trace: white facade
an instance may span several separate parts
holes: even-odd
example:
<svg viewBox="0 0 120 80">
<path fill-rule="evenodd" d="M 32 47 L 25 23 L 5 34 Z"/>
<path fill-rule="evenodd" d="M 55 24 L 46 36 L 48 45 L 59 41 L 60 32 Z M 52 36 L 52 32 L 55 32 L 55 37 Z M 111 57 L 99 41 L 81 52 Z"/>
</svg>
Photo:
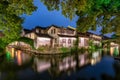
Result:
<svg viewBox="0 0 120 80">
<path fill-rule="evenodd" d="M 18 41 L 16 41 L 11 43 L 7 46 L 21 46 L 25 48 L 29 48 L 32 47 L 28 44 L 24 42 Z"/>
<path fill-rule="evenodd" d="M 40 47 L 38 46 L 50 46 L 51 42 L 51 38 L 43 37 L 37 37 L 36 42 L 34 43 L 36 43 L 35 47 L 38 48 Z"/>
<path fill-rule="evenodd" d="M 35 33 L 31 32 L 33 33 L 29 33 L 24 36 L 31 39 L 35 39 Z"/>
<path fill-rule="evenodd" d="M 89 38 L 81 37 L 79 37 L 79 47 L 87 47 L 88 46 L 88 42 Z"/>
<path fill-rule="evenodd" d="M 59 45 L 65 47 L 72 47 L 74 44 L 76 40 L 76 38 L 72 37 L 59 37 Z"/>
</svg>

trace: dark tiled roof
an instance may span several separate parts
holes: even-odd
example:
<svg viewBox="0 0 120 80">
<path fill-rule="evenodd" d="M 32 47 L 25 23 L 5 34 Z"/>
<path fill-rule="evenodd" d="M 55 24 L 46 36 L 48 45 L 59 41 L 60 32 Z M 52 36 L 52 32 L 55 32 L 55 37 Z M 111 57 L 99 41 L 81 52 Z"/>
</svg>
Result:
<svg viewBox="0 0 120 80">
<path fill-rule="evenodd" d="M 31 33 L 32 31 L 33 30 L 24 29 L 25 34 Z"/>
<path fill-rule="evenodd" d="M 48 26 L 47 29 L 48 30 L 52 27 L 58 28 L 62 28 L 61 27 L 54 25 L 50 25 L 52 26 Z"/>
<path fill-rule="evenodd" d="M 46 27 L 36 26 L 35 29 L 44 29 L 44 30 L 48 28 Z"/>
<path fill-rule="evenodd" d="M 81 37 L 89 37 L 89 34 L 85 33 L 78 32 L 78 36 Z"/>
<path fill-rule="evenodd" d="M 112 39 L 110 37 L 104 36 L 103 35 L 102 39 L 105 40 Z"/>
<path fill-rule="evenodd" d="M 76 35 L 66 35 L 58 34 L 59 37 L 76 37 Z"/>
<path fill-rule="evenodd" d="M 90 34 L 98 36 L 102 36 L 91 32 L 85 32 L 90 35 Z"/>
<path fill-rule="evenodd" d="M 37 36 L 42 37 L 53 38 L 53 37 L 47 34 L 41 34 L 35 33 Z"/>
<path fill-rule="evenodd" d="M 60 27 L 55 25 L 51 25 L 50 27 L 55 26 L 53 27 L 60 28 Z"/>
</svg>

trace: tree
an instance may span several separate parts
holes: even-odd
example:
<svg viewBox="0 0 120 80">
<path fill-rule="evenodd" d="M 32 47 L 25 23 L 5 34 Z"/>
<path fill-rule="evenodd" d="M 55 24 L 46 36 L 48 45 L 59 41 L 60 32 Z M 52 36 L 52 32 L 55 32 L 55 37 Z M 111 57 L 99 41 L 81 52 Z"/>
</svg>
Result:
<svg viewBox="0 0 120 80">
<path fill-rule="evenodd" d="M 11 42 L 19 38 L 20 36 L 21 31 L 22 27 L 22 24 L 24 20 L 22 17 L 19 17 L 23 14 L 27 14 L 30 15 L 36 8 L 33 4 L 33 0 L 26 0 L 28 1 L 22 0 L 0 0 L 0 31 L 1 31 L 3 32 L 5 36 L 1 38 L 0 39 L 1 43 L 5 43 L 1 45 L 3 46 L 0 45 L 0 48 L 3 48 L 4 47 Z"/>
<path fill-rule="evenodd" d="M 44 1 L 42 0 L 47 7 L 50 7 L 54 2 L 54 5 L 59 5 L 57 6 L 51 7 L 53 8 L 48 10 L 51 10 L 58 9 L 58 6 L 60 6 L 59 9 L 61 8 L 62 10 L 62 14 L 65 16 L 70 18 L 71 20 L 75 15 L 79 16 L 79 18 L 77 22 L 77 27 L 78 31 L 82 31 L 85 32 L 89 30 L 90 29 L 95 30 L 96 28 L 96 26 L 101 27 L 102 27 L 101 33 L 102 32 L 104 34 L 109 32 L 113 32 L 113 31 L 117 33 L 115 34 L 120 34 L 120 29 L 118 28 L 120 28 L 118 24 L 120 23 L 120 14 L 119 16 L 120 8 L 120 0 L 52 0 L 52 2 L 48 3 L 46 2 L 49 0 L 44 0 Z M 45 4 L 46 3 L 48 4 Z"/>
</svg>

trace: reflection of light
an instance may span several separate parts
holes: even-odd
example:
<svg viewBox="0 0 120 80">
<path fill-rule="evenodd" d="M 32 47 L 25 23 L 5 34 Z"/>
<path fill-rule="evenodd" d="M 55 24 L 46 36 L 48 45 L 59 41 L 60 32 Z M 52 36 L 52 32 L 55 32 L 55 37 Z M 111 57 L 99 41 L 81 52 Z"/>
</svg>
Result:
<svg viewBox="0 0 120 80">
<path fill-rule="evenodd" d="M 80 61 L 79 66 L 83 66 L 85 63 L 85 55 L 80 55 L 79 58 Z"/>
<path fill-rule="evenodd" d="M 94 52 L 92 56 L 93 58 L 97 58 L 99 56 L 99 52 Z"/>
<path fill-rule="evenodd" d="M 14 48 L 12 48 L 12 50 L 11 57 L 14 58 Z"/>
<path fill-rule="evenodd" d="M 73 57 L 67 57 L 65 58 L 64 58 L 62 62 L 59 63 L 59 70 L 61 71 L 66 70 L 70 68 L 74 68 L 76 65 L 76 61 L 73 60 Z"/>
<path fill-rule="evenodd" d="M 91 59 L 91 65 L 95 65 L 96 64 L 96 60 L 95 59 Z"/>
<path fill-rule="evenodd" d="M 114 47 L 111 47 L 110 50 L 110 55 L 112 56 L 114 51 Z"/>
<path fill-rule="evenodd" d="M 38 72 L 42 72 L 50 68 L 51 66 L 50 62 L 44 61 L 39 60 L 41 59 L 35 58 L 34 60 L 36 65 L 36 69 Z"/>
<path fill-rule="evenodd" d="M 7 51 L 6 54 L 7 59 L 10 60 L 11 56 L 9 51 Z"/>
<path fill-rule="evenodd" d="M 18 50 L 17 55 L 18 65 L 21 65 L 22 63 L 21 52 L 22 51 Z"/>
<path fill-rule="evenodd" d="M 69 68 L 69 64 L 67 62 L 65 65 L 65 69 L 68 69 Z"/>
<path fill-rule="evenodd" d="M 51 64 L 47 62 L 42 62 L 44 63 L 38 63 L 37 66 L 37 71 L 40 72 L 44 71 L 51 67 Z"/>
<path fill-rule="evenodd" d="M 91 65 L 95 65 L 97 63 L 101 60 L 101 56 L 99 52 L 100 51 L 97 51 L 92 54 Z"/>
<path fill-rule="evenodd" d="M 95 58 L 92 58 L 91 61 L 91 65 L 95 65 L 96 63 L 100 62 L 101 58 L 99 57 Z"/>
<path fill-rule="evenodd" d="M 76 61 L 72 61 L 71 64 L 71 66 L 72 68 L 76 66 Z"/>
</svg>

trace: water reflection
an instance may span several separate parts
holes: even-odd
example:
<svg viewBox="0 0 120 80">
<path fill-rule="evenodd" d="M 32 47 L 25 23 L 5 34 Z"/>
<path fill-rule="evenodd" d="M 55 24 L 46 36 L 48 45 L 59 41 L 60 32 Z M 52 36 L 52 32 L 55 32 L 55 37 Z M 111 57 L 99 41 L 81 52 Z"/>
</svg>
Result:
<svg viewBox="0 0 120 80">
<path fill-rule="evenodd" d="M 67 55 L 66 57 L 52 55 L 46 55 L 38 56 L 30 55 L 30 53 L 26 53 L 20 50 L 17 50 L 13 48 L 8 48 L 6 53 L 6 57 L 2 64 L 0 64 L 0 69 L 1 75 L 0 80 L 4 80 L 6 76 L 7 77 L 13 77 L 12 79 L 21 80 L 41 80 L 39 79 L 46 80 L 75 80 L 80 79 L 80 80 L 84 78 L 89 79 L 94 76 L 96 79 L 96 76 L 100 76 L 104 73 L 103 72 L 107 74 L 112 73 L 110 74 L 111 76 L 114 72 L 111 73 L 113 70 L 111 66 L 112 66 L 113 59 L 110 58 L 112 57 L 106 57 L 102 58 L 101 53 L 101 51 L 96 51 L 92 53 L 87 52 L 87 51 L 84 53 L 80 53 L 71 55 Z M 32 57 L 32 61 L 28 66 L 27 61 L 28 63 L 31 59 Z M 9 65 L 3 68 L 1 66 L 8 64 L 6 65 Z M 5 80 L 9 80 L 8 78 Z M 93 72 L 91 71 L 96 70 Z M 14 76 L 15 74 L 16 76 Z M 17 78 L 15 77 L 17 76 Z M 19 66 L 16 66 L 17 65 Z M 11 68 L 8 68 L 9 67 Z M 12 73 L 12 76 L 11 75 Z"/>
<path fill-rule="evenodd" d="M 15 48 L 6 48 L 6 57 L 10 63 L 12 61 L 13 62 L 20 66 L 31 59 L 31 56 L 27 54 L 26 55 L 23 51 L 14 49 Z"/>
<path fill-rule="evenodd" d="M 93 52 L 92 55 L 91 61 L 91 65 L 95 65 L 98 61 L 99 63 L 101 59 L 101 51 L 95 51 L 97 52 Z"/>
<path fill-rule="evenodd" d="M 48 70 L 50 71 L 51 70 L 52 72 L 54 67 L 55 71 L 57 71 L 57 73 L 63 72 L 67 71 L 71 69 L 71 70 L 74 69 L 75 71 L 77 64 L 79 68 L 89 64 L 93 64 L 91 65 L 95 64 L 101 60 L 101 55 L 100 51 L 97 51 L 93 53 L 92 56 L 87 52 L 80 54 L 78 54 L 77 59 L 75 55 L 70 55 L 63 58 L 61 57 L 49 57 L 47 60 L 43 58 L 43 59 L 35 57 L 34 60 L 34 70 L 35 70 L 40 73 L 41 72 Z"/>
<path fill-rule="evenodd" d="M 34 65 L 34 70 L 38 72 L 42 72 L 49 69 L 51 66 L 50 62 L 45 60 L 39 59 L 36 57 L 34 59 L 33 67 Z"/>
</svg>

